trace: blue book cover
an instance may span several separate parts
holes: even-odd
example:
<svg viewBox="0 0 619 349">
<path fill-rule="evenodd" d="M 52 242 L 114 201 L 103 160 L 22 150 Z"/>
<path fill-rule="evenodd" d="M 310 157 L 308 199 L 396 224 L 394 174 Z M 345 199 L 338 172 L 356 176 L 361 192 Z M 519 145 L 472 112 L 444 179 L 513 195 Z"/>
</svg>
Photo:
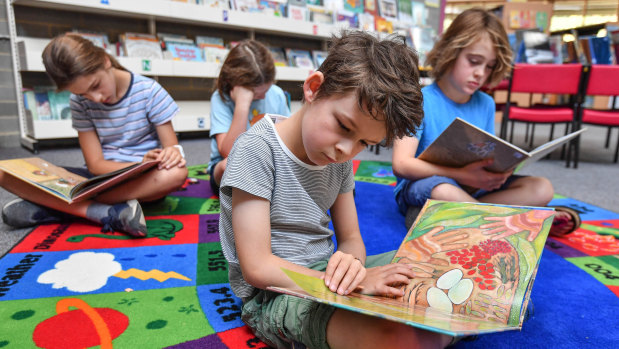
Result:
<svg viewBox="0 0 619 349">
<path fill-rule="evenodd" d="M 610 41 L 609 37 L 605 36 L 606 37 L 590 37 L 589 42 L 591 57 L 591 64 L 612 64 L 612 61 L 610 47 Z"/>
</svg>

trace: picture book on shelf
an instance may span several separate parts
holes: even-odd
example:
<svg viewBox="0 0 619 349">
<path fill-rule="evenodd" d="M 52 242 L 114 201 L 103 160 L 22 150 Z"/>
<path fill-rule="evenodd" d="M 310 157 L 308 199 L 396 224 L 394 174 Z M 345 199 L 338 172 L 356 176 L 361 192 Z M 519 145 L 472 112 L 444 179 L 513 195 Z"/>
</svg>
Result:
<svg viewBox="0 0 619 349">
<path fill-rule="evenodd" d="M 198 35 L 200 36 L 196 36 L 196 40 L 195 40 L 198 47 L 202 48 L 207 47 L 211 47 L 224 48 L 224 42 L 223 38 L 207 36 L 202 36 Z"/>
<path fill-rule="evenodd" d="M 286 17 L 287 9 L 287 0 L 260 0 L 258 5 L 261 12 L 265 14 L 272 15 L 278 17 Z"/>
<path fill-rule="evenodd" d="M 91 198 L 99 193 L 134 177 L 156 166 L 160 162 L 154 160 L 135 164 L 125 168 L 97 176 L 88 179 L 70 172 L 49 162 L 37 157 L 30 158 L 21 158 L 5 160 L 0 161 L 0 169 L 13 176 L 43 191 L 69 203 L 79 202 Z"/>
<path fill-rule="evenodd" d="M 268 287 L 269 290 L 332 305 L 344 309 L 403 323 L 415 327 L 454 336 L 472 335 L 521 329 L 541 256 L 554 216 L 554 209 L 477 203 L 451 202 L 428 200 L 411 228 L 404 238 L 391 263 L 402 263 L 410 265 L 416 273 L 416 277 L 399 286 L 404 294 L 401 298 L 362 294 L 357 291 L 345 296 L 331 292 L 324 284 L 324 280 L 284 269 L 285 273 L 295 282 L 296 286 L 288 288 Z"/>
<path fill-rule="evenodd" d="M 397 1 L 395 0 L 378 0 L 378 1 L 380 16 L 384 18 L 389 21 L 396 21 L 397 19 L 398 12 Z"/>
<path fill-rule="evenodd" d="M 157 37 L 153 35 L 140 33 L 126 33 L 120 35 L 120 40 L 122 43 L 126 56 L 131 57 L 135 57 L 155 59 L 162 59 L 163 55 L 159 41 Z"/>
<path fill-rule="evenodd" d="M 288 61 L 288 65 L 292 67 L 304 68 L 309 69 L 313 69 L 315 68 L 313 64 L 312 58 L 310 52 L 306 50 L 285 48 L 285 50 Z"/>
<path fill-rule="evenodd" d="M 225 48 L 220 48 L 207 46 L 203 48 L 203 51 L 205 62 L 214 63 L 215 63 L 219 64 L 224 62 L 229 52 L 229 49 Z"/>
<path fill-rule="evenodd" d="M 327 58 L 328 52 L 326 51 L 317 50 L 313 50 L 312 53 L 313 60 L 315 68 L 318 69 L 326 58 Z"/>
<path fill-rule="evenodd" d="M 529 152 L 522 149 L 457 117 L 417 158 L 433 163 L 453 167 L 461 167 L 473 162 L 493 157 L 493 163 L 486 168 L 490 171 L 497 172 L 504 172 L 512 170 L 517 171 L 521 169 L 526 165 L 539 160 L 567 142 L 588 129 L 584 128 L 553 140 L 542 145 Z"/>
<path fill-rule="evenodd" d="M 287 62 L 285 53 L 283 48 L 279 47 L 270 47 L 268 48 L 272 55 L 274 61 L 274 65 L 277 66 L 281 66 L 283 67 L 288 66 L 288 62 Z"/>
</svg>

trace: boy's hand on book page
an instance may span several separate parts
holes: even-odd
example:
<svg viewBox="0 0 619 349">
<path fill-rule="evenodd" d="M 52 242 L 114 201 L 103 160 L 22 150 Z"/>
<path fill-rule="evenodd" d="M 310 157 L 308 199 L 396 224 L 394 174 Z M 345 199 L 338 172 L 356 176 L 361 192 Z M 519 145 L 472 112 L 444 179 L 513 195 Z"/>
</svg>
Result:
<svg viewBox="0 0 619 349">
<path fill-rule="evenodd" d="M 159 164 L 159 169 L 169 169 L 175 166 L 184 167 L 186 163 L 186 161 L 180 152 L 179 149 L 173 146 L 170 146 L 163 149 L 159 154 L 157 160 L 161 161 Z"/>
<path fill-rule="evenodd" d="M 408 258 L 413 261 L 420 262 L 425 262 L 436 265 L 449 265 L 448 260 L 434 257 L 436 253 L 465 248 L 469 247 L 467 241 L 469 234 L 456 229 L 447 232 L 443 232 L 444 226 L 437 226 L 430 231 L 414 239 L 406 241 L 399 250 L 395 257 Z"/>
<path fill-rule="evenodd" d="M 529 211 L 519 214 L 501 217 L 486 217 L 483 219 L 490 221 L 494 221 L 494 223 L 489 223 L 480 225 L 481 229 L 491 228 L 483 232 L 484 235 L 494 235 L 489 239 L 494 240 L 501 239 L 505 237 L 525 231 L 529 232 L 527 239 L 528 241 L 532 241 L 536 238 L 540 231 L 546 218 L 551 216 L 555 213 L 550 210 L 529 210 Z"/>
<path fill-rule="evenodd" d="M 350 293 L 359 285 L 366 275 L 366 270 L 362 262 L 354 256 L 340 251 L 336 251 L 329 260 L 324 276 L 325 285 L 333 292 L 343 295 Z"/>
<path fill-rule="evenodd" d="M 401 286 L 409 284 L 411 279 L 415 277 L 430 277 L 433 267 L 417 264 L 392 263 L 382 266 L 367 269 L 367 274 L 365 278 L 359 286 L 361 293 L 365 294 L 401 297 L 404 293 Z"/>
<path fill-rule="evenodd" d="M 486 170 L 486 167 L 493 163 L 493 159 L 485 159 L 471 163 L 465 166 L 460 169 L 460 174 L 457 179 L 458 183 L 477 188 L 489 191 L 500 188 L 511 174 L 511 172 L 500 173 L 496 173 Z"/>
</svg>

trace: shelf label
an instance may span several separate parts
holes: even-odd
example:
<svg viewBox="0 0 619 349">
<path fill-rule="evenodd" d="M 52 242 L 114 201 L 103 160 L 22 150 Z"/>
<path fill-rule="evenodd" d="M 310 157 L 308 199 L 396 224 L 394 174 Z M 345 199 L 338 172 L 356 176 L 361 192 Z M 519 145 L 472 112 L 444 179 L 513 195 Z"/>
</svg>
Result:
<svg viewBox="0 0 619 349">
<path fill-rule="evenodd" d="M 226 22 L 228 21 L 228 10 L 223 10 L 222 13 L 223 17 L 223 21 Z"/>
<path fill-rule="evenodd" d="M 100 3 L 104 5 L 110 5 L 109 0 L 100 0 Z"/>
<path fill-rule="evenodd" d="M 313 31 L 313 35 L 317 35 L 318 33 L 318 25 L 314 24 L 312 29 Z"/>
<path fill-rule="evenodd" d="M 145 71 L 151 71 L 152 67 L 151 65 L 151 61 L 146 59 L 145 59 L 143 60 L 142 61 L 142 70 Z"/>
</svg>

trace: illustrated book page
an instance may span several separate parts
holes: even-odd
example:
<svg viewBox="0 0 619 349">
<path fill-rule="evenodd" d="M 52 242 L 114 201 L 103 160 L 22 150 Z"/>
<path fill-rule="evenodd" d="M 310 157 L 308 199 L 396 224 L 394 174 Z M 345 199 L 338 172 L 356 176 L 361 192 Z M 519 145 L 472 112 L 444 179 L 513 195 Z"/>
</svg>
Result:
<svg viewBox="0 0 619 349">
<path fill-rule="evenodd" d="M 267 288 L 273 291 L 310 299 L 345 309 L 404 323 L 411 326 L 455 336 L 478 334 L 521 329 L 531 289 L 541 255 L 554 215 L 553 209 L 470 203 L 462 203 L 428 200 L 397 251 L 392 263 L 409 263 L 418 276 L 400 288 L 405 292 L 403 297 L 395 298 L 367 295 L 354 292 L 347 296 L 342 296 L 332 292 L 325 286 L 323 280 L 287 270 L 283 270 L 295 283 L 298 287 L 288 289 L 273 287 Z"/>
<path fill-rule="evenodd" d="M 506 172 L 516 169 L 519 164 L 528 159 L 527 164 L 540 159 L 586 130 L 582 129 L 564 136 L 542 145 L 530 152 L 524 150 L 457 117 L 417 158 L 433 163 L 451 167 L 461 167 L 473 162 L 493 157 L 494 161 L 487 169 L 494 172 Z"/>
<path fill-rule="evenodd" d="M 103 191 L 132 178 L 156 166 L 160 161 L 150 161 L 142 163 L 138 163 L 122 169 L 87 179 L 81 176 L 77 175 L 40 158 L 32 157 L 6 160 L 0 161 L 0 168 L 11 175 L 69 203 L 78 202 L 90 198 Z"/>
</svg>

